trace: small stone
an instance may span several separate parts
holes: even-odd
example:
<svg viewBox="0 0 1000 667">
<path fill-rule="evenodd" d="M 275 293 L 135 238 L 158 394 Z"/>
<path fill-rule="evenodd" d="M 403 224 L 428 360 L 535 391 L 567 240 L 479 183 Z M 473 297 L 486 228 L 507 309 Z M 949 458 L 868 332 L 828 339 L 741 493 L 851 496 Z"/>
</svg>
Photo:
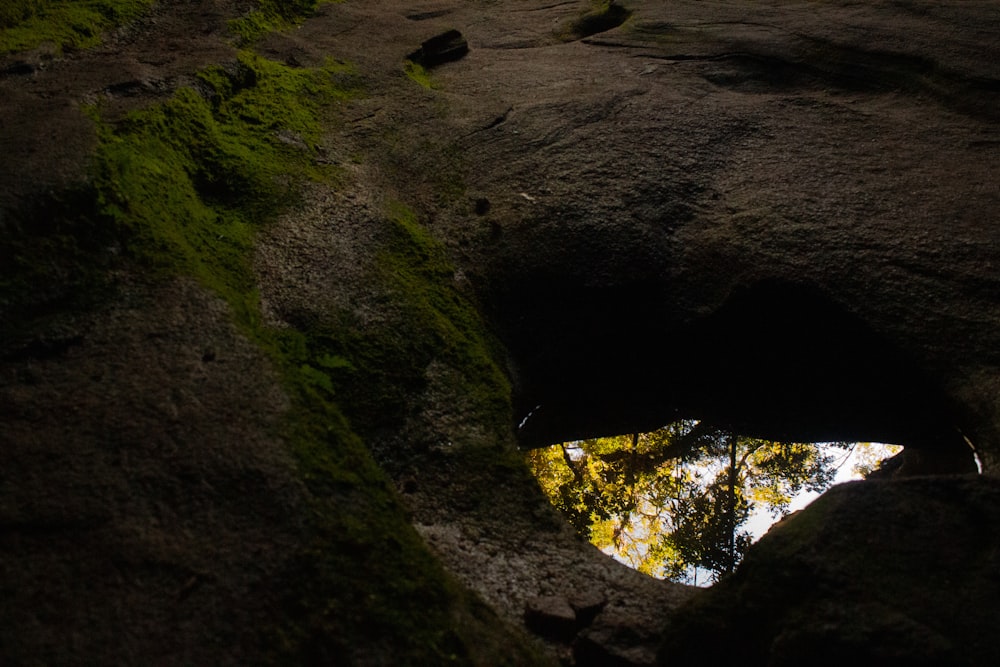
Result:
<svg viewBox="0 0 1000 667">
<path fill-rule="evenodd" d="M 468 42 L 458 30 L 451 29 L 423 42 L 420 48 L 408 55 L 407 59 L 426 68 L 432 68 L 441 64 L 457 60 L 465 56 L 469 51 Z"/>
</svg>

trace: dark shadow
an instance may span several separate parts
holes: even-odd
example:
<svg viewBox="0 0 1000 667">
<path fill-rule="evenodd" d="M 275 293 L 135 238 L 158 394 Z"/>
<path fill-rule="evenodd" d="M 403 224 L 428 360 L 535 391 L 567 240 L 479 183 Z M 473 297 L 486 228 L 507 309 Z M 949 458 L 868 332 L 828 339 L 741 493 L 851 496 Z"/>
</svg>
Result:
<svg viewBox="0 0 1000 667">
<path fill-rule="evenodd" d="M 632 12 L 613 1 L 604 4 L 599 8 L 585 14 L 573 23 L 569 29 L 570 34 L 573 39 L 580 39 L 611 30 L 621 25 L 631 16 Z"/>
<path fill-rule="evenodd" d="M 704 419 L 729 430 L 772 440 L 814 442 L 843 440 L 893 442 L 914 448 L 946 452 L 972 459 L 942 394 L 903 353 L 816 288 L 781 282 L 764 282 L 735 293 L 712 314 L 690 323 L 672 322 L 669 313 L 662 312 L 664 300 L 656 284 L 598 288 L 563 287 L 553 281 L 549 295 L 537 289 L 520 303 L 521 319 L 505 333 L 518 370 L 515 397 L 518 421 L 531 414 L 518 431 L 524 447 L 609 434 L 650 430 L 681 417 Z"/>
</svg>

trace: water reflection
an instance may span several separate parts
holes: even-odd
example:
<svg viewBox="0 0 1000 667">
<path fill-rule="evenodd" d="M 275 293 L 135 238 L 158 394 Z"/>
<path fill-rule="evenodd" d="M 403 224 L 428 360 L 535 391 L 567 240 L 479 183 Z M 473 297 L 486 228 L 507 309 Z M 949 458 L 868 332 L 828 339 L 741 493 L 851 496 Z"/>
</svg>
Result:
<svg viewBox="0 0 1000 667">
<path fill-rule="evenodd" d="M 701 585 L 708 584 L 734 569 L 752 543 L 783 515 L 802 507 L 834 483 L 862 477 L 900 448 L 873 443 L 784 443 L 733 434 L 696 420 L 681 420 L 653 432 L 561 443 L 527 453 L 529 465 L 551 502 L 561 510 L 577 531 L 611 556 L 650 576 Z"/>
</svg>

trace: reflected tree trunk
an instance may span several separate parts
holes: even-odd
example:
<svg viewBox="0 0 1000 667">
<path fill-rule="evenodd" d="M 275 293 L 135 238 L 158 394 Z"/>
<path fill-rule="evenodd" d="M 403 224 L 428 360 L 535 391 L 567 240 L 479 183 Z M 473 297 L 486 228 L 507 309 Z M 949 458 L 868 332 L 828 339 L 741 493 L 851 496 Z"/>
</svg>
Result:
<svg viewBox="0 0 1000 667">
<path fill-rule="evenodd" d="M 725 566 L 726 573 L 731 573 L 737 560 L 736 547 L 736 487 L 738 479 L 737 456 L 737 437 L 730 433 L 729 440 L 729 467 L 727 521 L 727 545 L 728 557 Z"/>
</svg>

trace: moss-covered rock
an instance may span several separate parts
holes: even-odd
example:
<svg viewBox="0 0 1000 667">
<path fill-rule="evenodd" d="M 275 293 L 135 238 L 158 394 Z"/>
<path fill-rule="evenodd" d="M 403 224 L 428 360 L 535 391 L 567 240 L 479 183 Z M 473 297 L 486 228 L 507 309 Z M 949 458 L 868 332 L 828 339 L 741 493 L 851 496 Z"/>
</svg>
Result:
<svg viewBox="0 0 1000 667">
<path fill-rule="evenodd" d="M 58 51 L 67 48 L 87 48 L 99 43 L 103 32 L 138 17 L 153 4 L 153 0 L 9 0 L 0 9 L 0 54 L 31 49 L 48 42 Z"/>
<path fill-rule="evenodd" d="M 118 117 L 106 115 L 100 103 L 89 108 L 99 138 L 87 179 L 67 192 L 41 195 L 12 215 L 2 247 L 4 350 L 10 372 L 0 387 L 10 404 L 9 462 L 30 477 L 47 474 L 32 447 L 25 405 L 53 411 L 72 385 L 53 386 L 49 374 L 92 366 L 119 340 L 130 389 L 124 402 L 111 398 L 126 382 L 111 379 L 98 393 L 109 405 L 86 419 L 88 433 L 103 433 L 144 462 L 144 480 L 134 509 L 102 489 L 108 483 L 134 486 L 133 473 L 108 471 L 101 437 L 85 437 L 81 452 L 96 484 L 64 489 L 55 504 L 71 508 L 86 494 L 85 516 L 68 508 L 56 521 L 70 526 L 97 521 L 111 537 L 78 536 L 77 566 L 33 541 L 5 544 L 5 562 L 25 574 L 34 560 L 47 565 L 70 606 L 87 605 L 93 611 L 57 621 L 47 605 L 34 610 L 35 627 L 28 633 L 5 611 L 1 655 L 22 662 L 34 656 L 70 664 L 102 654 L 113 660 L 154 653 L 169 661 L 378 664 L 532 664 L 544 660 L 484 604 L 445 572 L 410 524 L 395 490 L 341 410 L 342 401 L 362 426 L 394 418 L 435 358 L 447 359 L 490 390 L 481 401 L 499 424 L 509 409 L 506 384 L 491 358 L 481 321 L 450 285 L 453 270 L 412 213 L 400 204 L 387 212 L 383 242 L 372 248 L 370 279 L 397 295 L 399 331 L 326 328 L 278 329 L 261 320 L 252 254 L 259 232 L 296 202 L 305 185 L 335 190 L 340 172 L 327 164 L 320 148 L 335 104 L 360 92 L 352 68 L 332 60 L 311 68 L 286 65 L 243 50 L 235 61 L 203 69 L 165 100 Z M 82 632 L 115 605 L 125 609 L 138 594 L 133 586 L 113 587 L 94 559 L 94 550 L 130 549 L 134 555 L 118 568 L 129 579 L 153 560 L 168 575 L 150 583 L 146 612 L 124 640 L 102 630 L 81 643 L 78 657 L 53 637 L 56 631 Z M 130 526 L 159 521 L 145 504 L 185 486 L 177 465 L 202 482 L 182 506 L 172 506 L 162 538 L 177 540 L 172 550 L 158 549 L 156 541 L 116 538 Z M 31 509 L 30 498 L 38 489 L 4 477 L 2 523 L 18 535 L 54 520 Z M 195 613 L 196 623 L 176 625 L 165 606 L 193 597 L 205 609 L 237 605 L 231 624 L 223 615 Z M 300 7 L 266 2 L 252 16 L 254 33 L 315 7 L 308 1 Z M 141 434 L 162 431 L 168 413 L 185 415 L 169 449 L 143 452 Z M 49 587 L 38 577 L 2 578 L 6 598 L 20 604 Z M 262 399 L 239 407 L 203 390 L 229 380 L 237 392 Z M 52 417 L 52 448 L 64 447 L 69 413 Z M 54 324 L 72 329 L 71 342 L 47 354 Z M 202 438 L 212 439 L 212 457 L 231 460 L 207 475 Z M 248 479 L 256 479 L 262 495 L 231 506 L 229 494 L 249 493 Z M 236 348 L 248 361 L 241 378 L 231 374 Z M 224 332 L 194 353 L 208 326 Z M 273 491 L 277 524 L 269 519 L 265 489 Z M 234 541 L 209 539 L 211 530 L 231 531 Z M 189 541 L 173 535 L 176 523 L 188 526 Z M 137 405 L 165 391 L 165 398 L 144 409 Z M 71 575 L 85 571 L 88 591 Z M 156 622 L 174 630 L 166 635 L 152 629 Z M 160 340 L 153 355 L 142 340 Z M 260 445 L 243 452 L 240 440 Z M 137 303 L 123 312 L 125 295 Z M 44 397 L 25 385 L 40 383 Z"/>
<path fill-rule="evenodd" d="M 98 125 L 99 145 L 92 161 L 90 179 L 68 192 L 56 194 L 14 214 L 0 253 L 3 258 L 0 280 L 4 295 L 0 308 L 6 313 L 5 328 L 14 325 L 22 314 L 56 306 L 103 281 L 108 267 L 135 263 L 145 271 L 192 274 L 222 294 L 239 310 L 245 323 L 253 320 L 252 285 L 247 259 L 257 228 L 291 201 L 303 180 L 331 178 L 331 169 L 316 164 L 316 142 L 322 129 L 322 109 L 357 90 L 348 66 L 331 61 L 319 69 L 295 69 L 244 51 L 236 62 L 198 72 L 197 86 L 181 88 L 165 103 L 135 112 L 116 122 L 103 122 L 99 106 L 90 109 Z"/>
</svg>

